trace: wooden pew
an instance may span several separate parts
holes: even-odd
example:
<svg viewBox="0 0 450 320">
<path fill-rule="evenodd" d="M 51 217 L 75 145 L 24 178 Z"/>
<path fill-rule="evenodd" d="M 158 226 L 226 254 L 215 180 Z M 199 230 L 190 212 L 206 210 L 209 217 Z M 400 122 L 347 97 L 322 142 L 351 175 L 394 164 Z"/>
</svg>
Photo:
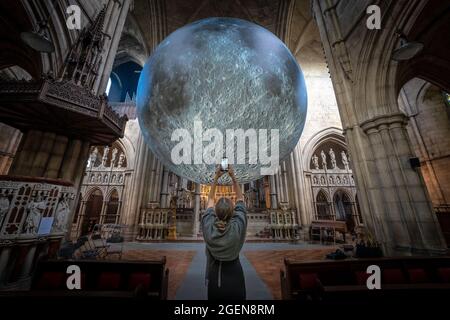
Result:
<svg viewBox="0 0 450 320">
<path fill-rule="evenodd" d="M 166 260 L 164 256 L 161 260 L 140 262 L 136 261 L 68 260 L 49 260 L 39 262 L 32 278 L 31 289 L 27 291 L 21 291 L 9 292 L 0 296 L 12 295 L 19 298 L 48 297 L 57 297 L 64 299 L 79 298 L 86 299 L 105 298 L 119 300 L 141 298 L 139 299 L 163 300 L 167 299 L 168 276 L 169 270 L 165 268 Z M 81 289 L 68 290 L 66 282 L 68 277 L 67 269 L 71 264 L 79 267 L 81 271 Z"/>
<path fill-rule="evenodd" d="M 297 299 L 305 301 L 332 301 L 333 303 L 343 301 L 368 301 L 368 299 L 378 299 L 382 301 L 402 296 L 407 297 L 414 295 L 418 297 L 425 294 L 450 294 L 450 257 L 401 257 L 397 258 L 361 259 L 337 260 L 330 260 L 303 262 L 285 259 L 285 269 L 280 271 L 280 279 L 283 299 Z M 378 265 L 381 270 L 381 290 L 368 290 L 366 283 L 368 275 L 366 272 L 368 265 Z"/>
</svg>

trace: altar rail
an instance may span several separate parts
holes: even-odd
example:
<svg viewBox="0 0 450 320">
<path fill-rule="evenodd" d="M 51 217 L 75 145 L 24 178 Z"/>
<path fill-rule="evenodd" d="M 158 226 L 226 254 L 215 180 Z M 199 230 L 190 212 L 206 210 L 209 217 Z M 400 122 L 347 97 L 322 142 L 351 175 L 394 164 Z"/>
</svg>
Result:
<svg viewBox="0 0 450 320">
<path fill-rule="evenodd" d="M 139 226 L 139 232 L 136 240 L 160 240 L 166 237 L 169 225 L 169 218 L 171 214 L 172 209 L 166 208 L 167 209 L 155 208 L 144 208 L 141 210 L 141 214 Z"/>
<path fill-rule="evenodd" d="M 297 222 L 296 212 L 293 210 L 272 209 L 259 212 L 249 211 L 247 215 L 248 222 L 247 225 L 247 235 L 250 237 L 255 237 L 279 240 L 289 240 L 296 239 L 298 235 L 299 226 Z M 163 240 L 166 238 L 173 209 L 163 208 L 143 208 L 141 211 L 138 234 L 136 240 L 140 241 Z M 176 214 L 176 221 L 177 233 L 183 236 L 192 236 L 193 223 L 200 224 L 204 210 L 200 213 L 198 222 L 193 220 L 194 214 L 193 209 L 182 209 L 178 208 Z"/>
</svg>

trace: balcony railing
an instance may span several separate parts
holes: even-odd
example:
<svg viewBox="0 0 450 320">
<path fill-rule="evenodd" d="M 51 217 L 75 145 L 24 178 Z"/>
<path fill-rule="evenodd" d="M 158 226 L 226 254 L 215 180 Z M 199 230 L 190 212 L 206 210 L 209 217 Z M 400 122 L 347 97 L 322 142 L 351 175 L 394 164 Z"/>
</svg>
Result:
<svg viewBox="0 0 450 320">
<path fill-rule="evenodd" d="M 47 78 L 36 81 L 0 81 L 0 116 L 3 122 L 18 129 L 25 130 L 31 127 L 37 130 L 45 130 L 65 134 L 69 129 L 71 133 L 95 144 L 108 144 L 123 136 L 127 117 L 116 113 L 108 103 L 106 97 L 94 94 L 88 89 L 68 80 L 56 80 Z"/>
</svg>

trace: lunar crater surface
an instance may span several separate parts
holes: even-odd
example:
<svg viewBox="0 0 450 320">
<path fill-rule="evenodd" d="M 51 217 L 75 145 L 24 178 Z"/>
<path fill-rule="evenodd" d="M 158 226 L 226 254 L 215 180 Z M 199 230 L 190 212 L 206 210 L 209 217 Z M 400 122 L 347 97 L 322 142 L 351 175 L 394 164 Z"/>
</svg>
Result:
<svg viewBox="0 0 450 320">
<path fill-rule="evenodd" d="M 170 34 L 156 49 L 143 68 L 138 85 L 137 98 L 137 110 L 139 123 L 146 142 L 153 152 L 167 168 L 178 175 L 199 183 L 210 183 L 214 175 L 214 164 L 194 164 L 194 154 L 202 154 L 211 141 L 206 141 L 192 145 L 190 163 L 175 164 L 171 156 L 172 150 L 180 141 L 172 141 L 172 135 L 176 129 L 186 129 L 194 139 L 194 121 L 201 121 L 204 131 L 216 127 L 223 135 L 223 155 L 218 155 L 217 160 L 226 155 L 226 129 L 255 129 L 258 134 L 260 129 L 267 129 L 269 150 L 265 150 L 258 142 L 257 155 L 259 161 L 255 164 L 249 164 L 249 146 L 246 142 L 245 164 L 235 164 L 235 170 L 238 181 L 243 184 L 261 178 L 261 168 L 270 166 L 261 163 L 260 153 L 264 151 L 270 155 L 270 129 L 279 129 L 279 162 L 286 158 L 298 142 L 305 123 L 307 107 L 307 96 L 303 74 L 295 59 L 282 41 L 269 31 L 262 27 L 247 21 L 231 18 L 208 18 L 187 25 Z M 218 181 L 223 184 L 231 183 L 227 174 Z M 237 145 L 234 154 L 236 163 Z"/>
</svg>

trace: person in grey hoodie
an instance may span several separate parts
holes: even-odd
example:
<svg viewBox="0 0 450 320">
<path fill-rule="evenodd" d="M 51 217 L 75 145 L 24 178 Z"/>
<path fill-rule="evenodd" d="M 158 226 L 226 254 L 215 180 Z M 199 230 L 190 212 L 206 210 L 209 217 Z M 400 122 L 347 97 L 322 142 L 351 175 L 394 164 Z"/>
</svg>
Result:
<svg viewBox="0 0 450 320">
<path fill-rule="evenodd" d="M 208 300 L 245 300 L 246 296 L 245 280 L 241 264 L 239 258 L 239 254 L 245 240 L 247 224 L 247 213 L 241 188 L 236 179 L 233 168 L 229 166 L 228 173 L 232 180 L 234 190 L 236 194 L 236 203 L 234 206 L 231 200 L 223 197 L 218 200 L 216 204 L 214 203 L 217 181 L 225 172 L 221 171 L 219 166 L 216 171 L 215 177 L 208 198 L 207 209 L 202 218 L 201 224 L 203 235 L 206 245 L 206 254 L 207 258 L 206 273 L 206 278 L 208 289 Z"/>
</svg>

